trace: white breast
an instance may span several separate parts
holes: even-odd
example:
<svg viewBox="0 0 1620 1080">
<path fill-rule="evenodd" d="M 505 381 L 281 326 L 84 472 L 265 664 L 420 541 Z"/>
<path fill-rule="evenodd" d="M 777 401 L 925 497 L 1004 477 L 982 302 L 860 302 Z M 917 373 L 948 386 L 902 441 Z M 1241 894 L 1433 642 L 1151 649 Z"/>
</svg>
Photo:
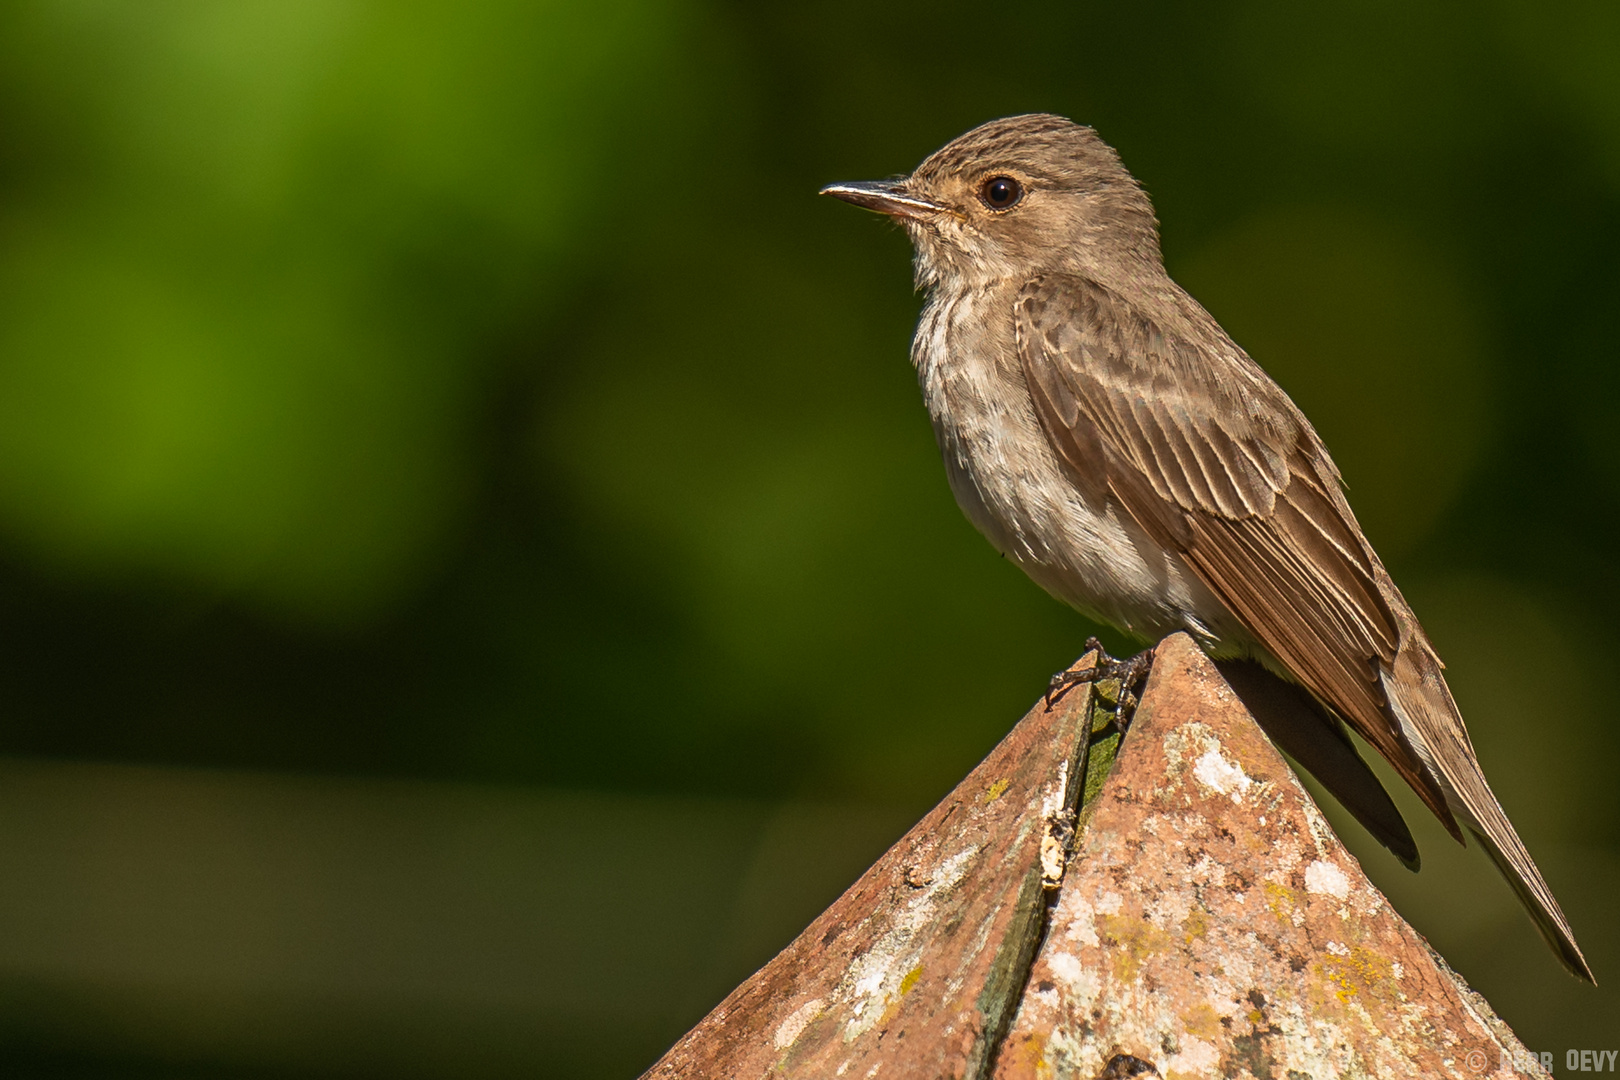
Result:
<svg viewBox="0 0 1620 1080">
<path fill-rule="evenodd" d="M 1090 503 L 1067 477 L 1037 418 L 1013 344 L 1011 302 L 995 293 L 959 291 L 944 299 L 936 291 L 923 313 L 913 345 L 913 359 L 956 499 L 968 518 L 997 548 L 1051 594 L 1087 614 L 1149 639 L 1186 628 L 1207 642 L 1215 640 L 1219 624 L 1230 622 L 1223 608 L 1175 554 L 1161 549 L 1115 503 Z"/>
</svg>

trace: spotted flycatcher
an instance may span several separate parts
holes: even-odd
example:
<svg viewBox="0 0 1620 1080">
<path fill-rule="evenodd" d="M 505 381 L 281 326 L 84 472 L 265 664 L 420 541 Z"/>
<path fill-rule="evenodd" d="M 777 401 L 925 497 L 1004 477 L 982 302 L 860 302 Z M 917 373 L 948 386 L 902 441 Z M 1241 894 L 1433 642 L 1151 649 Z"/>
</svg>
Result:
<svg viewBox="0 0 1620 1080">
<path fill-rule="evenodd" d="M 1343 732 L 1346 722 L 1384 756 L 1460 843 L 1467 828 L 1479 838 L 1564 964 L 1581 979 L 1593 978 L 1559 906 L 1484 778 L 1434 648 L 1365 537 L 1344 497 L 1339 472 L 1307 419 L 1277 385 L 1164 270 L 1152 203 L 1118 157 L 1091 129 L 1053 115 L 1026 115 L 988 123 L 943 147 L 903 180 L 834 184 L 824 192 L 901 221 L 914 244 L 916 280 L 927 296 L 911 352 L 957 502 L 981 533 L 1053 596 L 1142 639 L 1186 630 L 1218 661 L 1244 697 L 1294 694 L 1309 705 L 1309 720 L 1293 722 L 1293 754 L 1304 763 L 1353 760 L 1347 778 L 1318 775 L 1392 852 L 1415 866 L 1417 849 L 1402 818 Z M 1289 684 L 1254 690 L 1279 676 Z"/>
</svg>

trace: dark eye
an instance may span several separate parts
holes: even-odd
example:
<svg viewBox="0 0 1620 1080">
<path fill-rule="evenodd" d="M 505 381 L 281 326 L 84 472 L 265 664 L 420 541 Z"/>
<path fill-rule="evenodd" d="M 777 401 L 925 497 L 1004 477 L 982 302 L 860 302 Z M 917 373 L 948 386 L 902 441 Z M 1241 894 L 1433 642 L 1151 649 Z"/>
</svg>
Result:
<svg viewBox="0 0 1620 1080">
<path fill-rule="evenodd" d="M 981 189 L 981 198 L 991 208 L 997 210 L 1005 210 L 1015 205 L 1021 198 L 1024 192 L 1022 186 L 1016 179 L 1006 176 L 997 176 L 986 180 Z"/>
</svg>

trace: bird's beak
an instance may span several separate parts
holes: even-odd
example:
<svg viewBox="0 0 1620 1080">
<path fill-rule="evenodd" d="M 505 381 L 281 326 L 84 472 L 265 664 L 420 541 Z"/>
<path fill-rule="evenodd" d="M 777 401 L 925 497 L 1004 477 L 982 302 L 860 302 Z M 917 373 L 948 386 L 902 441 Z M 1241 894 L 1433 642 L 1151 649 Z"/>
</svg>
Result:
<svg viewBox="0 0 1620 1080">
<path fill-rule="evenodd" d="M 898 183 L 886 181 L 836 183 L 824 187 L 820 193 L 893 217 L 923 220 L 948 212 L 945 207 L 910 194 Z"/>
</svg>

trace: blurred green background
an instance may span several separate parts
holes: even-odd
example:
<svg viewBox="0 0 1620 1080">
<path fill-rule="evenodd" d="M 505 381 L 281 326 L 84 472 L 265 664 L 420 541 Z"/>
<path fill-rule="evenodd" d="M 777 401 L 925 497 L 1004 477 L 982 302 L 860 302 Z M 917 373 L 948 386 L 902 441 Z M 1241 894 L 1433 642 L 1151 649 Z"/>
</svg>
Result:
<svg viewBox="0 0 1620 1080">
<path fill-rule="evenodd" d="M 1620 10 L 1605 2 L 958 4 L 849 8 L 672 0 L 412 2 L 8 0 L 0 4 L 0 1069 L 13 1076 L 633 1076 L 810 918 L 986 752 L 1093 632 L 996 556 L 953 507 L 905 353 L 916 313 L 903 234 L 814 192 L 822 183 L 902 173 L 953 135 L 999 114 L 1051 110 L 1097 126 L 1157 200 L 1169 267 L 1310 413 L 1341 465 L 1362 521 L 1439 645 L 1488 773 L 1565 905 L 1605 990 L 1563 976 L 1478 851 L 1459 851 L 1404 797 L 1428 865 L 1414 878 L 1347 824 L 1345 835 L 1398 905 L 1538 1051 L 1618 1045 L 1620 802 L 1611 628 L 1620 585 Z"/>
</svg>

